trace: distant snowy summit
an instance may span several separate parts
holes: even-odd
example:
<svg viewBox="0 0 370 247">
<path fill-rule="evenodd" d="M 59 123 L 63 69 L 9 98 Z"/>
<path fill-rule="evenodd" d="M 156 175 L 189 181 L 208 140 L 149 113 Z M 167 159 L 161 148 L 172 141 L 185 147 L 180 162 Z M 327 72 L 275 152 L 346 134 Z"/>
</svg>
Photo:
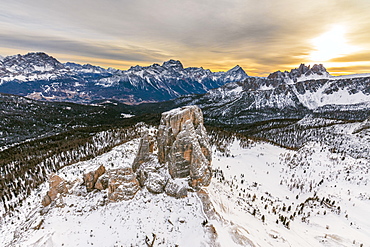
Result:
<svg viewBox="0 0 370 247">
<path fill-rule="evenodd" d="M 311 69 L 311 67 L 304 64 L 301 64 L 298 68 L 292 69 L 290 72 L 286 71 L 283 72 L 279 71 L 272 73 L 268 76 L 268 79 L 275 79 L 290 80 L 294 82 L 310 79 L 315 79 L 326 78 L 330 76 L 325 67 L 321 64 L 314 64 Z"/>
<path fill-rule="evenodd" d="M 193 67 L 185 68 L 179 60 L 168 60 L 161 65 L 155 64 L 145 67 L 137 65 L 132 67 L 128 70 L 106 69 L 88 64 L 82 65 L 69 62 L 63 64 L 56 59 L 42 52 L 23 55 L 8 56 L 0 60 L 0 92 L 25 96 L 35 99 L 58 101 L 65 101 L 81 103 L 89 103 L 95 100 L 114 99 L 126 103 L 155 102 L 177 98 L 182 95 L 206 93 L 210 89 L 219 87 L 227 83 L 245 80 L 248 76 L 239 65 L 226 72 L 212 72 L 207 69 Z"/>
<path fill-rule="evenodd" d="M 273 120 L 300 119 L 309 114 L 319 115 L 323 117 L 340 119 L 363 120 L 369 117 L 370 101 L 370 74 L 339 76 L 331 76 L 322 64 L 310 66 L 302 64 L 299 67 L 285 72 L 278 71 L 271 74 L 267 77 L 249 77 L 242 81 L 235 82 L 231 82 L 215 89 L 211 89 L 208 93 L 200 96 L 190 96 L 181 98 L 176 101 L 177 105 L 196 104 L 202 108 L 208 122 L 227 126 L 252 123 Z"/>
<path fill-rule="evenodd" d="M 42 52 L 38 52 L 36 53 L 29 53 L 25 55 L 20 55 L 20 54 L 12 56 L 8 56 L 2 59 L 0 64 L 1 68 L 9 74 L 13 74 L 26 75 L 31 73 L 35 73 L 46 72 L 64 69 L 64 66 L 58 61 L 54 58 Z"/>
</svg>

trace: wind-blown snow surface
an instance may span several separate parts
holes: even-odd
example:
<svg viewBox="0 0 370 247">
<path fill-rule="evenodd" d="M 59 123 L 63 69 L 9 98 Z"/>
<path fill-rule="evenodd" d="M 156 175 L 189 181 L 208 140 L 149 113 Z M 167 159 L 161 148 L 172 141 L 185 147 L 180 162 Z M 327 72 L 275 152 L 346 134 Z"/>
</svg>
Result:
<svg viewBox="0 0 370 247">
<path fill-rule="evenodd" d="M 48 186 L 44 184 L 28 198 L 22 207 L 12 216 L 7 216 L 1 220 L 0 233 L 0 246 L 7 246 L 124 246 L 146 246 L 145 240 L 148 236 L 150 244 L 153 240 L 153 232 L 156 236 L 155 246 L 211 246 L 211 239 L 202 223 L 206 218 L 202 210 L 202 205 L 196 193 L 190 193 L 187 198 L 177 199 L 162 194 L 156 195 L 144 190 L 140 190 L 133 200 L 105 204 L 104 199 L 105 193 L 101 192 L 87 193 L 85 189 L 79 186 L 82 182 L 81 178 L 83 173 L 99 164 L 103 164 L 109 169 L 131 166 L 139 143 L 137 139 L 112 149 L 114 150 L 91 160 L 75 164 L 61 169 L 57 174 L 67 180 L 78 180 L 72 194 L 67 195 L 58 201 L 55 207 L 41 208 L 40 199 L 46 193 Z"/>
<path fill-rule="evenodd" d="M 109 169 L 128 166 L 132 164 L 138 145 L 137 139 L 120 146 L 105 154 L 88 161 L 78 163 L 60 170 L 58 174 L 68 180 L 78 180 L 72 194 L 67 195 L 53 207 L 42 209 L 39 203 L 47 190 L 46 183 L 36 190 L 12 216 L 6 216 L 0 220 L 0 245 L 7 246 L 146 246 L 145 239 L 151 244 L 154 232 L 156 238 L 154 246 L 308 246 L 370 246 L 370 189 L 369 160 L 352 158 L 341 153 L 333 153 L 326 147 L 313 143 L 309 143 L 298 151 L 289 150 L 261 142 L 252 144 L 242 148 L 237 139 L 225 145 L 227 152 L 220 152 L 214 149 L 213 166 L 216 174 L 209 187 L 205 188 L 215 211 L 211 216 L 196 193 L 189 193 L 188 198 L 176 199 L 162 194 L 156 195 L 144 190 L 139 191 L 133 200 L 104 204 L 104 193 L 100 192 L 87 193 L 80 185 L 82 173 L 102 163 Z M 210 223 L 218 235 L 216 239 L 212 238 Z"/>
</svg>

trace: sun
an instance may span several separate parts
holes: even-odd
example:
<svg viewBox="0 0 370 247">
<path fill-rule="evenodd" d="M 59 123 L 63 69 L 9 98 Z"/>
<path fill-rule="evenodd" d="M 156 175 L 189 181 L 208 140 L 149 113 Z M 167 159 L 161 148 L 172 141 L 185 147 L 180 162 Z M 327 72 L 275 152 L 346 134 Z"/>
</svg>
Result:
<svg viewBox="0 0 370 247">
<path fill-rule="evenodd" d="M 311 61 L 320 62 L 324 62 L 334 58 L 341 57 L 358 51 L 358 48 L 349 44 L 345 36 L 347 32 L 343 26 L 338 25 L 331 28 L 332 29 L 321 35 L 311 40 L 313 47 L 314 45 L 314 49 L 309 55 Z"/>
</svg>

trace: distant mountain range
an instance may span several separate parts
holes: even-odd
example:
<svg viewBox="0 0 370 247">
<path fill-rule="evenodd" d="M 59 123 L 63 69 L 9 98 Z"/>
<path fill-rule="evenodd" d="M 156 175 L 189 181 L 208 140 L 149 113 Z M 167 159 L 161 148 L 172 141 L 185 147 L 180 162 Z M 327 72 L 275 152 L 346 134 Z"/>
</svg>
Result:
<svg viewBox="0 0 370 247">
<path fill-rule="evenodd" d="M 0 100 L 3 118 L 0 133 L 0 143 L 9 144 L 37 136 L 37 133 L 51 133 L 62 132 L 76 126 L 95 126 L 93 125 L 128 122 L 125 117 L 135 115 L 138 121 L 142 119 L 142 114 L 154 114 L 153 122 L 161 112 L 185 105 L 198 105 L 203 111 L 206 124 L 227 128 L 237 128 L 242 131 L 247 131 L 257 125 L 279 125 L 299 120 L 307 116 L 336 119 L 362 121 L 370 117 L 370 74 L 364 74 L 332 77 L 322 65 L 306 66 L 302 64 L 297 68 L 288 71 L 271 73 L 268 77 L 249 77 L 241 67 L 237 66 L 226 72 L 213 72 L 199 68 L 184 68 L 179 61 L 172 60 L 165 62 L 161 65 L 155 64 L 147 67 L 135 66 L 126 71 L 113 69 L 106 69 L 91 65 L 81 65 L 73 63 L 61 63 L 44 53 L 30 53 L 23 56 L 19 55 L 3 58 L 0 63 L 0 93 L 8 93 L 25 96 L 29 98 L 53 101 L 64 101 L 93 104 L 89 107 L 63 103 L 48 104 L 21 98 L 0 94 Z M 40 131 L 32 132 L 32 124 L 25 128 L 26 123 L 34 123 Z M 39 123 L 35 122 L 31 119 L 40 119 Z M 49 114 L 53 116 L 44 118 Z"/>
<path fill-rule="evenodd" d="M 370 75 L 364 75 L 364 77 L 346 77 L 313 79 L 294 82 L 290 80 L 280 80 L 280 78 L 264 78 L 252 77 L 240 82 L 229 83 L 219 88 L 210 90 L 207 94 L 201 95 L 186 96 L 172 101 L 172 107 L 180 105 L 199 105 L 203 110 L 207 123 L 213 123 L 217 125 L 224 125 L 233 126 L 271 120 L 282 119 L 300 119 L 309 114 L 321 115 L 320 117 L 351 120 L 363 120 L 370 116 Z"/>
<path fill-rule="evenodd" d="M 327 118 L 350 120 L 363 120 L 370 116 L 370 74 L 334 77 L 330 75 L 322 65 L 315 65 L 311 68 L 302 64 L 298 69 L 293 69 L 289 72 L 275 72 L 266 77 L 249 77 L 242 81 L 228 83 L 218 88 L 209 90 L 209 92 L 201 95 L 191 95 L 183 96 L 173 100 L 151 104 L 142 104 L 130 109 L 118 102 L 96 102 L 108 106 L 119 106 L 133 114 L 152 112 L 158 112 L 185 105 L 197 105 L 203 109 L 206 123 L 218 126 L 243 128 L 245 124 L 249 125 L 258 122 L 274 120 L 301 119 L 307 115 L 314 115 Z"/>
<path fill-rule="evenodd" d="M 95 100 L 108 99 L 113 99 L 130 104 L 146 102 L 155 102 L 173 99 L 182 95 L 206 93 L 210 89 L 219 87 L 229 82 L 242 81 L 249 77 L 239 65 L 226 72 L 212 72 L 207 69 L 191 67 L 185 69 L 180 61 L 170 60 L 161 65 L 155 64 L 147 67 L 135 66 L 128 70 L 106 69 L 88 64 L 82 65 L 68 62 L 64 64 L 44 53 L 39 52 L 0 58 L 0 92 L 19 95 L 34 99 L 53 101 L 65 101 L 79 103 L 89 103 Z"/>
</svg>

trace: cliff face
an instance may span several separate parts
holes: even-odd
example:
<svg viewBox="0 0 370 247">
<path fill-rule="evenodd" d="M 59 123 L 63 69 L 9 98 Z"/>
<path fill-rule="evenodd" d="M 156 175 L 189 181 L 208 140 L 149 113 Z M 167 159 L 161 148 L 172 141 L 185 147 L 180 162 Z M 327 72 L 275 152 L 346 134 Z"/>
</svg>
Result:
<svg viewBox="0 0 370 247">
<path fill-rule="evenodd" d="M 199 107 L 195 106 L 188 106 L 179 108 L 163 113 L 159 127 L 157 140 L 158 142 L 158 160 L 160 163 L 168 165 L 169 172 L 172 178 L 181 178 L 190 177 L 190 187 L 197 188 L 209 185 L 212 176 L 211 163 L 211 152 L 207 134 L 203 122 L 203 115 Z"/>
<path fill-rule="evenodd" d="M 132 166 L 136 174 L 141 185 L 147 188 L 150 192 L 157 193 L 166 192 L 168 195 L 176 197 L 183 197 L 187 195 L 187 190 L 197 190 L 202 186 L 208 186 L 211 180 L 212 175 L 211 162 L 211 151 L 206 131 L 203 122 L 203 115 L 199 107 L 195 106 L 186 106 L 163 113 L 158 131 L 155 135 L 144 134 L 140 143 L 137 155 Z"/>
</svg>

